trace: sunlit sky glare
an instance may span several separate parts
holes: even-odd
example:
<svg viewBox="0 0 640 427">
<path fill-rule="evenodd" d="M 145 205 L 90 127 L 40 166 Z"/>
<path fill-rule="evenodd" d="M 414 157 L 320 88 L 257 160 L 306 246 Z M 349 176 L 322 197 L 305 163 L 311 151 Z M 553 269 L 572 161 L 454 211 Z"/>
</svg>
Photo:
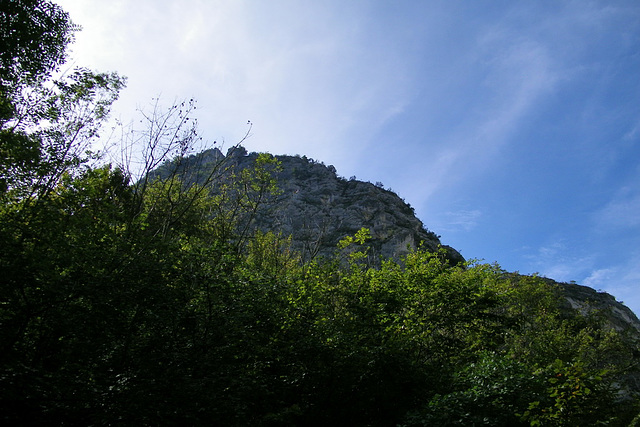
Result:
<svg viewBox="0 0 640 427">
<path fill-rule="evenodd" d="M 561 281 L 574 281 L 610 293 L 640 314 L 640 1 L 615 1 L 492 1 L 174 0 L 57 0 L 83 30 L 77 34 L 71 57 L 74 64 L 100 71 L 117 71 L 129 80 L 112 114 L 126 121 L 135 119 L 137 108 L 147 109 L 158 95 L 167 106 L 177 99 L 197 99 L 197 115 L 205 141 L 235 143 L 247 130 L 247 120 L 253 122 L 252 135 L 244 145 L 250 151 L 304 155 L 334 166 L 342 176 L 383 183 L 409 202 L 425 225 L 466 257 L 498 262 L 505 270 L 536 273 Z"/>
</svg>

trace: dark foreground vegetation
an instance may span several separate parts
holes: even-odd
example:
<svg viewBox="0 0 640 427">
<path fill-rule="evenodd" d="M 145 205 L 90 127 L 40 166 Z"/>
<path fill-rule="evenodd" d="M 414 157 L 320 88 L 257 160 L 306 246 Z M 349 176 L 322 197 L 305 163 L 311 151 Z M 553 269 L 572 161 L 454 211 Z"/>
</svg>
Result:
<svg viewBox="0 0 640 427">
<path fill-rule="evenodd" d="M 443 254 L 417 250 L 400 261 L 369 259 L 367 230 L 345 237 L 332 257 L 302 262 L 286 236 L 251 230 L 251 221 L 264 199 L 278 191 L 273 182 L 278 162 L 268 154 L 259 156 L 253 168 L 235 171 L 224 159 L 199 167 L 197 185 L 185 181 L 180 159 L 191 151 L 200 137 L 188 117 L 191 103 L 148 114 L 146 130 L 127 133 L 127 147 L 143 161 L 139 168 L 134 164 L 105 165 L 98 153 L 88 151 L 124 81 L 118 75 L 76 70 L 55 81 L 49 77 L 62 63 L 74 29 L 65 13 L 45 0 L 10 0 L 1 2 L 0 161 L 0 419 L 4 425 L 147 425 L 301 426 L 356 425 L 401 426 L 492 425 L 628 425 L 640 410 L 632 382 L 638 371 L 638 339 L 627 331 L 615 331 L 598 312 L 585 315 L 564 309 L 559 291 L 546 281 L 504 273 L 498 266 L 478 263 L 450 265 Z M 149 173 L 169 159 L 176 172 L 152 180 Z"/>
</svg>

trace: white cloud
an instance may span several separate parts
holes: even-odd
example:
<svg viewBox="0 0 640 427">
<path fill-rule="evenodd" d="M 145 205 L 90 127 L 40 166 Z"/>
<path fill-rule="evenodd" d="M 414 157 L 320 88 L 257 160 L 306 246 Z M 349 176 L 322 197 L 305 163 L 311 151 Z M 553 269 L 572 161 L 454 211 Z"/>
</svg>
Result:
<svg viewBox="0 0 640 427">
<path fill-rule="evenodd" d="M 99 70 L 115 70 L 128 77 L 128 83 L 114 109 L 114 115 L 128 121 L 135 116 L 137 108 L 146 108 L 152 98 L 160 96 L 163 103 L 169 104 L 176 99 L 195 98 L 198 102 L 198 117 L 205 139 L 236 143 L 245 132 L 247 119 L 253 123 L 252 137 L 244 143 L 249 150 L 305 155 L 334 164 L 346 174 L 353 173 L 369 142 L 381 126 L 406 110 L 411 81 L 404 79 L 408 64 L 392 43 L 377 43 L 381 36 L 378 28 L 372 29 L 366 5 L 331 2 L 252 2 L 224 0 L 175 2 L 152 0 L 118 0 L 111 2 L 90 2 L 82 0 L 61 0 L 61 4 L 84 29 L 77 36 L 77 42 L 73 49 L 77 63 Z"/>
<path fill-rule="evenodd" d="M 638 315 L 640 315 L 640 255 L 634 253 L 622 263 L 608 268 L 596 269 L 590 272 L 588 276 L 581 281 L 581 284 L 610 293 L 619 301 L 621 301 L 630 308 Z"/>
<path fill-rule="evenodd" d="M 582 284 L 599 290 L 603 289 L 603 287 L 610 286 L 614 278 L 620 274 L 619 269 L 617 268 L 605 268 L 601 269 L 592 270 L 589 275 L 582 282 Z"/>
<path fill-rule="evenodd" d="M 466 232 L 470 231 L 477 226 L 478 220 L 482 215 L 482 211 L 473 209 L 475 210 L 463 210 L 446 212 L 441 216 L 441 220 L 437 227 L 438 231 L 449 232 Z"/>
<path fill-rule="evenodd" d="M 640 121 L 637 122 L 632 128 L 623 135 L 622 140 L 625 141 L 635 141 L 639 139 L 640 137 Z"/>
<path fill-rule="evenodd" d="M 594 262 L 594 256 L 591 254 L 586 254 L 582 252 L 575 252 L 575 245 L 571 245 L 562 238 L 540 247 L 535 252 L 525 256 L 530 262 L 532 272 L 536 272 L 546 277 L 552 278 L 555 280 L 568 282 L 584 277 L 585 272 L 589 271 L 592 267 Z"/>
<path fill-rule="evenodd" d="M 534 270 L 544 276 L 560 282 L 569 282 L 574 281 L 582 285 L 588 286 L 599 291 L 607 292 L 615 297 L 618 301 L 622 301 L 636 313 L 640 315 L 640 254 L 626 254 L 619 263 L 612 265 L 608 262 L 604 267 L 595 248 L 589 253 L 583 250 L 578 253 L 571 252 L 571 246 L 563 241 L 557 241 L 541 247 L 533 254 L 527 256 Z"/>
<path fill-rule="evenodd" d="M 424 149 L 439 154 L 429 156 L 440 160 L 430 166 L 430 170 L 436 169 L 438 173 L 428 173 L 424 181 L 428 183 L 418 199 L 425 204 L 432 194 L 474 174 L 482 174 L 486 169 L 495 167 L 499 162 L 500 151 L 505 145 L 519 142 L 512 138 L 514 133 L 544 98 L 555 90 L 559 77 L 555 70 L 560 65 L 555 63 L 544 44 L 535 40 L 519 38 L 514 29 L 494 28 L 478 36 L 477 44 L 472 52 L 464 52 L 469 56 L 468 63 L 464 65 L 469 68 L 467 78 L 473 78 L 476 89 L 464 116 L 447 117 L 450 129 L 439 135 L 434 143 Z M 454 93 L 460 88 L 451 88 Z"/>
<path fill-rule="evenodd" d="M 595 220 L 597 224 L 598 230 L 622 229 L 637 228 L 640 224 L 640 192 L 638 188 L 622 187 L 607 205 L 595 214 Z"/>
</svg>

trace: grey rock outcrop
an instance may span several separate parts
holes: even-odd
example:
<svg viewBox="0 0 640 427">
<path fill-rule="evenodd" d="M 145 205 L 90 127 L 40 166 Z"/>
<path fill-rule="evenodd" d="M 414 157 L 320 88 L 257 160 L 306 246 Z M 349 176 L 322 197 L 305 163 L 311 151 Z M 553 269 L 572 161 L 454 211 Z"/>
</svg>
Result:
<svg viewBox="0 0 640 427">
<path fill-rule="evenodd" d="M 630 331 L 640 338 L 640 321 L 632 311 L 622 303 L 617 301 L 615 297 L 605 292 L 599 292 L 592 288 L 574 283 L 559 283 L 567 302 L 567 306 L 584 314 L 595 312 L 600 312 L 605 315 L 610 326 L 619 331 L 629 330 L 630 325 L 633 329 Z"/>
<path fill-rule="evenodd" d="M 371 233 L 372 259 L 389 258 L 398 258 L 421 245 L 429 251 L 446 250 L 446 256 L 453 264 L 464 262 L 464 258 L 453 248 L 441 244 L 439 236 L 428 230 L 416 216 L 412 207 L 392 191 L 371 183 L 337 176 L 335 168 L 305 157 L 280 155 L 275 156 L 282 166 L 282 171 L 276 174 L 277 184 L 281 194 L 266 200 L 252 220 L 252 228 L 280 233 L 284 236 L 292 236 L 292 244 L 302 255 L 305 260 L 334 254 L 339 241 L 346 236 L 352 236 L 363 227 L 368 228 Z M 566 298 L 566 308 L 584 313 L 593 312 L 603 312 L 610 325 L 618 330 L 631 328 L 640 337 L 640 322 L 633 312 L 609 294 L 572 283 L 559 283 L 547 278 L 549 283 L 558 285 Z M 211 170 L 224 163 L 224 168 L 220 168 L 219 176 L 223 176 L 228 167 L 237 171 L 254 165 L 259 153 L 248 153 L 243 147 L 232 147 L 225 157 L 218 149 L 209 150 L 183 160 L 186 169 L 192 171 L 185 179 L 197 182 Z M 161 168 L 155 172 L 158 176 L 164 176 Z"/>
<path fill-rule="evenodd" d="M 294 246 L 301 251 L 306 259 L 331 255 L 335 252 L 337 243 L 346 236 L 353 235 L 364 226 L 371 231 L 372 258 L 398 258 L 421 245 L 431 252 L 443 247 L 446 251 L 446 257 L 453 263 L 464 262 L 464 258 L 453 248 L 442 245 L 437 235 L 427 229 L 415 215 L 413 208 L 392 191 L 371 183 L 357 180 L 353 178 L 348 180 L 337 175 L 335 168 L 304 157 L 294 156 L 276 156 L 282 167 L 276 178 L 281 194 L 266 203 L 254 220 L 258 229 L 280 232 L 286 236 L 292 236 Z M 235 153 L 235 159 L 241 168 L 251 165 L 257 154 Z"/>
</svg>

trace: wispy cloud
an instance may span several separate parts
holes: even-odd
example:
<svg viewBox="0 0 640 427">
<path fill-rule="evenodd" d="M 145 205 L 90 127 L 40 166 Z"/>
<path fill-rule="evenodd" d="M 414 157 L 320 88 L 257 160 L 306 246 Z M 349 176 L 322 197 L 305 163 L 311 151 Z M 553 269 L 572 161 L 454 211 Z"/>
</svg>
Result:
<svg viewBox="0 0 640 427">
<path fill-rule="evenodd" d="M 582 281 L 584 285 L 613 294 L 617 300 L 622 301 L 638 315 L 640 315 L 640 254 L 636 253 L 631 255 L 621 263 L 610 267 L 592 270 Z"/>
<path fill-rule="evenodd" d="M 478 221 L 482 215 L 482 211 L 473 209 L 475 210 L 465 210 L 445 212 L 441 217 L 441 221 L 438 225 L 437 229 L 446 232 L 466 232 L 470 231 L 478 225 Z"/>
<path fill-rule="evenodd" d="M 638 120 L 638 122 L 629 130 L 623 135 L 623 141 L 637 141 L 640 137 L 640 120 Z"/>
<path fill-rule="evenodd" d="M 617 300 L 622 301 L 636 313 L 640 315 L 640 253 L 630 253 L 620 257 L 619 262 L 612 264 L 603 260 L 596 247 L 589 251 L 583 250 L 578 253 L 572 252 L 571 248 L 575 246 L 562 241 L 557 241 L 541 247 L 533 254 L 527 256 L 535 272 L 561 282 L 569 282 L 574 281 L 582 285 L 588 286 L 599 291 L 607 292 L 615 296 Z"/>
<path fill-rule="evenodd" d="M 605 287 L 611 283 L 613 279 L 620 275 L 619 266 L 614 268 L 606 268 L 598 269 L 591 271 L 589 275 L 583 280 L 582 284 L 591 287 L 595 289 L 602 290 L 603 286 Z"/>
<path fill-rule="evenodd" d="M 640 188 L 634 187 L 622 187 L 612 199 L 611 201 L 594 215 L 597 227 L 603 231 L 614 229 L 625 229 L 636 228 L 640 226 Z"/>
<path fill-rule="evenodd" d="M 529 260 L 532 270 L 546 277 L 552 278 L 559 281 L 570 281 L 577 280 L 585 275 L 586 272 L 593 268 L 594 258 L 593 254 L 577 253 L 573 252 L 572 246 L 563 240 L 558 240 L 540 247 L 535 252 L 525 256 Z"/>
<path fill-rule="evenodd" d="M 519 142 L 512 137 L 526 119 L 547 96 L 553 93 L 559 80 L 556 69 L 560 67 L 548 52 L 548 47 L 541 41 L 519 35 L 518 29 L 496 26 L 478 35 L 474 49 L 466 53 L 469 57 L 467 78 L 472 79 L 475 93 L 469 101 L 464 115 L 460 117 L 454 109 L 450 116 L 445 118 L 445 123 L 449 123 L 449 128 L 428 138 L 432 142 L 423 150 L 431 152 L 430 158 L 442 159 L 429 167 L 437 170 L 424 180 L 429 183 L 419 198 L 424 204 L 436 192 L 468 178 L 472 174 L 480 174 L 499 163 L 500 150 L 506 145 Z M 452 88 L 452 92 L 457 93 L 461 88 Z"/>
</svg>

